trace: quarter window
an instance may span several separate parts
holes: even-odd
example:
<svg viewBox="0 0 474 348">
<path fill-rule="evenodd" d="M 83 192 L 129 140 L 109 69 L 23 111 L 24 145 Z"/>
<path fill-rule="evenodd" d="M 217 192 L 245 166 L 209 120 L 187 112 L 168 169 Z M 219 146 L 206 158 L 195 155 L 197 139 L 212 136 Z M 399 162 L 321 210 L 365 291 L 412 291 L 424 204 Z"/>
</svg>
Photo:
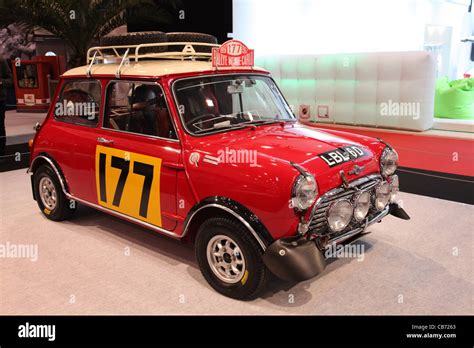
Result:
<svg viewBox="0 0 474 348">
<path fill-rule="evenodd" d="M 56 102 L 54 110 L 54 115 L 55 119 L 61 121 L 69 123 L 94 127 L 98 124 L 99 113 L 101 97 L 101 86 L 99 82 L 94 80 L 74 80 L 74 81 L 66 81 Z"/>
<path fill-rule="evenodd" d="M 110 83 L 107 89 L 106 107 L 104 116 L 103 127 L 120 131 L 146 135 L 157 136 L 162 138 L 177 139 L 163 92 L 161 88 L 156 84 L 119 81 Z"/>
</svg>

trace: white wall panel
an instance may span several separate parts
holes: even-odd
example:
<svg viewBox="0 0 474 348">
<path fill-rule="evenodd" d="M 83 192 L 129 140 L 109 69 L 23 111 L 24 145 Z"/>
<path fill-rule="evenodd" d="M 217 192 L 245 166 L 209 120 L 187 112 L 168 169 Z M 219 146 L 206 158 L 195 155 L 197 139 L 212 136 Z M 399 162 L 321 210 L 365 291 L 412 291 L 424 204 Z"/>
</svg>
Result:
<svg viewBox="0 0 474 348">
<path fill-rule="evenodd" d="M 286 98 L 297 115 L 301 105 L 308 105 L 310 109 L 311 121 L 390 128 L 395 128 L 421 131 L 431 128 L 433 121 L 435 73 L 435 62 L 433 56 L 423 51 L 413 51 L 411 52 L 382 52 L 332 55 L 315 55 L 258 57 L 257 64 L 269 70 L 275 78 Z M 320 118 L 317 110 L 329 110 L 328 118 Z"/>
</svg>

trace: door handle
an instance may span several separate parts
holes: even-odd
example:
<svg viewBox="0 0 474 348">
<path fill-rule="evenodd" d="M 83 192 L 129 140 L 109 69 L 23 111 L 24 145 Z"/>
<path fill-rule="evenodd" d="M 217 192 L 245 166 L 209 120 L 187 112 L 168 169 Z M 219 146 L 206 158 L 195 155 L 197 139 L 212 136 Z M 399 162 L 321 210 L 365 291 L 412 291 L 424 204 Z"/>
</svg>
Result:
<svg viewBox="0 0 474 348">
<path fill-rule="evenodd" d="M 97 140 L 98 143 L 109 144 L 113 144 L 114 142 L 114 140 L 112 140 L 106 139 L 102 137 L 98 137 Z"/>
</svg>

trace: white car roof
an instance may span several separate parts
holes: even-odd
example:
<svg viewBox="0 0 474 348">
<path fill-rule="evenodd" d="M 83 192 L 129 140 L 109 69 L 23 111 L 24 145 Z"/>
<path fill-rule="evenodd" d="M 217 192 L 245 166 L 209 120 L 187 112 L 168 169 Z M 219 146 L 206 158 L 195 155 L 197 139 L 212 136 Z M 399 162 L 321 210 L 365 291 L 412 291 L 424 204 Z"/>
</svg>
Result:
<svg viewBox="0 0 474 348">
<path fill-rule="evenodd" d="M 166 75 L 187 73 L 206 72 L 214 72 L 217 70 L 212 67 L 212 63 L 208 61 L 201 61 L 179 60 L 172 59 L 170 60 L 141 60 L 137 62 L 131 60 L 130 64 L 124 64 L 120 70 L 120 74 L 123 75 L 141 77 L 158 77 Z M 109 64 L 93 64 L 90 69 L 91 77 L 95 75 L 112 75 L 114 77 L 120 64 L 111 63 Z M 74 68 L 64 73 L 63 76 L 86 76 L 89 66 L 83 66 Z M 264 69 L 256 67 L 252 68 L 257 72 L 269 73 Z M 249 70 L 249 67 L 237 68 L 234 67 L 230 70 Z M 219 68 L 219 71 L 230 69 Z"/>
</svg>

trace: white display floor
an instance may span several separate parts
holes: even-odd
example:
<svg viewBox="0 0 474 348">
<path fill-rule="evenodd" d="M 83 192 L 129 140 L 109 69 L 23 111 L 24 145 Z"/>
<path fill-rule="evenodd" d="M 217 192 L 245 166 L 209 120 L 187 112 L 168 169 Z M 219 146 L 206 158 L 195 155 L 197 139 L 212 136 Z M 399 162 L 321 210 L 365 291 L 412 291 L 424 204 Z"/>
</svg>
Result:
<svg viewBox="0 0 474 348">
<path fill-rule="evenodd" d="M 32 128 L 36 122 L 42 122 L 46 116 L 46 113 L 24 112 L 18 112 L 15 110 L 6 111 L 6 120 L 5 124 L 7 129 L 11 131 L 11 135 L 18 135 L 32 133 L 34 132 Z"/>
<path fill-rule="evenodd" d="M 473 237 L 474 213 L 473 206 L 409 194 L 401 194 L 405 208 L 413 220 L 405 221 L 390 217 L 371 228 L 372 233 L 355 242 L 366 249 L 361 262 L 354 258 L 337 259 L 328 266 L 324 273 L 314 279 L 292 286 L 276 281 L 261 298 L 251 302 L 240 302 L 218 295 L 205 281 L 197 267 L 191 247 L 90 209 L 82 207 L 71 221 L 60 223 L 49 221 L 41 215 L 31 195 L 29 178 L 24 170 L 0 173 L 0 245 L 38 245 L 37 261 L 21 258 L 0 258 L 0 314 L 262 314 L 473 314 Z"/>
</svg>

